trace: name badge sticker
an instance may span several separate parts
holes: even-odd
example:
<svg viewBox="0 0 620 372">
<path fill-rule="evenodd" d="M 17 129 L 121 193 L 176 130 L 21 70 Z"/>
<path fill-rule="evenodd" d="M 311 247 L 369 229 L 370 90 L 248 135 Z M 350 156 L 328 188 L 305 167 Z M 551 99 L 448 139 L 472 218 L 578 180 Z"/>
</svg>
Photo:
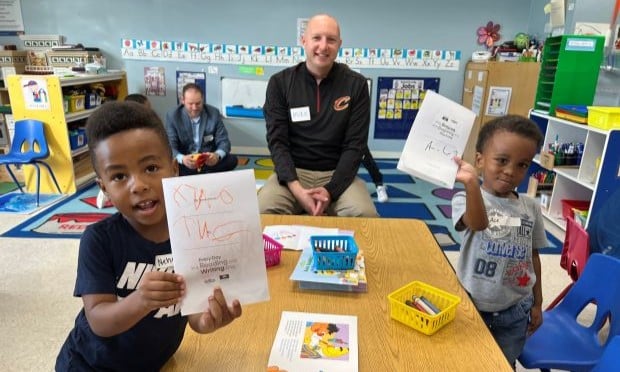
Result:
<svg viewBox="0 0 620 372">
<path fill-rule="evenodd" d="M 171 270 L 172 272 L 173 264 L 173 258 L 172 254 L 166 254 L 162 255 L 157 255 L 155 258 L 155 268 L 161 271 L 166 271 L 168 268 L 170 272 Z"/>
<path fill-rule="evenodd" d="M 214 138 L 214 136 L 212 135 L 207 135 L 203 137 L 203 141 L 206 143 L 212 142 Z"/>
<path fill-rule="evenodd" d="M 292 108 L 290 109 L 290 113 L 292 122 L 298 122 L 309 121 L 310 119 L 310 113 L 309 106 L 304 106 L 306 107 Z"/>
</svg>

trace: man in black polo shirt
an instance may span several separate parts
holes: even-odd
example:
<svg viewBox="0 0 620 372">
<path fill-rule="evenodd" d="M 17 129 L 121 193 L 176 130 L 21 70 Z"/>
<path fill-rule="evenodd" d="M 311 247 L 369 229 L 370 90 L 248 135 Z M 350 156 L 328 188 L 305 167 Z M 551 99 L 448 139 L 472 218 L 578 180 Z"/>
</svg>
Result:
<svg viewBox="0 0 620 372">
<path fill-rule="evenodd" d="M 275 74 L 270 79 L 263 108 L 266 120 L 268 145 L 275 167 L 275 174 L 270 177 L 258 193 L 260 213 L 285 214 L 299 214 L 305 212 L 311 215 L 366 216 L 377 217 L 377 212 L 366 188 L 365 182 L 356 176 L 367 141 L 370 116 L 370 101 L 366 79 L 346 66 L 335 62 L 341 44 L 340 31 L 337 21 L 329 15 L 319 14 L 310 19 L 302 39 L 306 56 L 306 61 Z"/>
</svg>

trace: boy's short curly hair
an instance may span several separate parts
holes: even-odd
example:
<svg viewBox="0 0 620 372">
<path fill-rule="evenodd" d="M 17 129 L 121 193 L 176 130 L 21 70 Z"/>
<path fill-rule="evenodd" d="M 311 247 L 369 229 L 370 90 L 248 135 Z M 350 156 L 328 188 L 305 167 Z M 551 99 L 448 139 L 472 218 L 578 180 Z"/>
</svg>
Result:
<svg viewBox="0 0 620 372">
<path fill-rule="evenodd" d="M 130 101 L 123 102 L 117 101 L 107 102 L 90 115 L 86 124 L 86 135 L 92 164 L 96 171 L 96 161 L 95 150 L 100 142 L 117 133 L 129 130 L 138 129 L 148 129 L 153 130 L 160 139 L 162 143 L 153 145 L 164 145 L 172 160 L 172 152 L 164 125 L 156 113 L 142 104 Z"/>
<path fill-rule="evenodd" d="M 537 124 L 528 118 L 518 115 L 506 115 L 494 119 L 483 125 L 479 133 L 476 145 L 476 152 L 482 153 L 488 141 L 496 132 L 503 131 L 517 134 L 534 141 L 539 148 L 542 145 L 544 137 Z"/>
<path fill-rule="evenodd" d="M 148 98 L 144 95 L 139 93 L 134 93 L 127 95 L 124 99 L 124 101 L 129 101 L 136 102 L 141 104 L 145 104 L 148 102 Z"/>
</svg>

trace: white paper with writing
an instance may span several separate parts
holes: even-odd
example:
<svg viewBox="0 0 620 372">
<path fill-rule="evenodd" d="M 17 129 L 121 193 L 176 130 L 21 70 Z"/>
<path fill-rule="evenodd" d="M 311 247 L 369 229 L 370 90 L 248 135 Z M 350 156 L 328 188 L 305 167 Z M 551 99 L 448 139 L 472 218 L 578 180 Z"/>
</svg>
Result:
<svg viewBox="0 0 620 372">
<path fill-rule="evenodd" d="M 462 156 L 476 116 L 472 111 L 428 89 L 415 119 L 398 163 L 397 169 L 441 186 L 452 189 L 454 186 L 456 174 L 458 167 L 452 158 L 457 155 Z"/>
<path fill-rule="evenodd" d="M 187 292 L 181 306 L 182 315 L 204 312 L 208 307 L 208 298 L 212 293 L 215 286 L 220 286 L 230 306 L 233 299 L 238 299 L 243 305 L 269 300 L 269 295 L 260 220 L 255 188 L 255 181 L 253 169 L 236 171 L 169 178 L 163 180 L 164 192 L 175 272 L 184 276 L 187 286 Z"/>
</svg>

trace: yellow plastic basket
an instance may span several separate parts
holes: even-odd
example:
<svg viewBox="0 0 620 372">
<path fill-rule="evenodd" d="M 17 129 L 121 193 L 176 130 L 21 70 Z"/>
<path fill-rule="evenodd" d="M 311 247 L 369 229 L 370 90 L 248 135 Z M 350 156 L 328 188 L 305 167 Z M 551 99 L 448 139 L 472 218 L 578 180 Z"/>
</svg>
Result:
<svg viewBox="0 0 620 372">
<path fill-rule="evenodd" d="M 588 106 L 588 125 L 602 129 L 607 130 L 614 128 L 620 128 L 620 107 L 592 106 Z"/>
<path fill-rule="evenodd" d="M 455 318 L 457 305 L 460 303 L 461 299 L 457 296 L 451 294 L 419 281 L 414 281 L 406 285 L 389 294 L 388 298 L 390 305 L 390 317 L 411 327 L 427 335 L 432 335 Z M 435 315 L 430 315 L 406 304 L 405 301 L 411 301 L 414 296 L 423 296 L 432 302 L 436 307 L 440 309 L 439 313 Z"/>
</svg>

